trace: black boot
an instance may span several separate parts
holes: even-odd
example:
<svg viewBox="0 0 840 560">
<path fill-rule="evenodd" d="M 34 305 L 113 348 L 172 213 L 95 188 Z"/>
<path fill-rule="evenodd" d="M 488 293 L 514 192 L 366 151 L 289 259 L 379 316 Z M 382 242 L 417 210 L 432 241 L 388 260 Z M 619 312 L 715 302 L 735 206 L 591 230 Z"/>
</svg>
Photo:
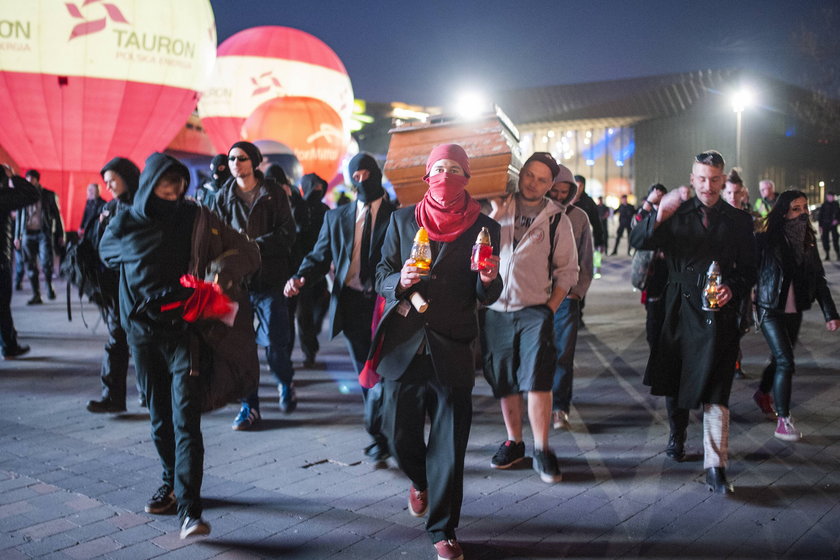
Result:
<svg viewBox="0 0 840 560">
<path fill-rule="evenodd" d="M 706 469 L 706 483 L 710 491 L 719 494 L 730 494 L 734 492 L 734 487 L 727 480 L 724 467 L 714 467 Z"/>
<path fill-rule="evenodd" d="M 672 432 L 669 437 L 668 445 L 665 451 L 666 455 L 673 460 L 679 462 L 683 461 L 685 457 L 685 449 L 686 431 L 680 432 Z"/>
<path fill-rule="evenodd" d="M 685 452 L 684 448 L 686 439 L 686 432 L 689 421 L 689 410 L 677 407 L 676 397 L 666 397 L 666 407 L 669 421 L 670 433 L 668 446 L 665 451 L 668 457 L 678 462 L 683 460 L 685 456 Z"/>
</svg>

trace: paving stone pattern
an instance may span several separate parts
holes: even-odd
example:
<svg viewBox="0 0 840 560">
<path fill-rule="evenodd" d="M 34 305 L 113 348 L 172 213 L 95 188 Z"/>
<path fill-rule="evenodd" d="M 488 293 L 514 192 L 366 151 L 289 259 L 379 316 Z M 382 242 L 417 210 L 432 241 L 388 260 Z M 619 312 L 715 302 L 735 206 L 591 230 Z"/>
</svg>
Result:
<svg viewBox="0 0 840 560">
<path fill-rule="evenodd" d="M 85 402 L 99 395 L 98 373 L 105 333 L 93 305 L 74 303 L 74 321 L 68 324 L 63 300 L 27 308 L 28 292 L 14 293 L 13 311 L 21 339 L 34 349 L 25 359 L 0 362 L 0 559 L 164 558 L 246 560 L 261 558 L 316 559 L 427 559 L 435 557 L 422 523 L 407 513 L 407 479 L 394 467 L 376 471 L 360 450 L 368 443 L 362 425 L 361 399 L 342 340 L 324 341 L 318 369 L 297 371 L 299 409 L 287 416 L 278 412 L 275 384 L 264 368 L 261 389 L 264 421 L 256 432 L 234 432 L 229 427 L 238 407 L 233 405 L 202 417 L 206 450 L 203 494 L 212 536 L 180 541 L 176 517 L 145 515 L 142 507 L 159 485 L 161 468 L 150 440 L 148 414 L 137 405 L 131 372 L 128 413 L 96 416 L 85 411 Z M 762 336 L 748 333 L 742 343 L 747 380 L 735 380 L 731 402 L 732 419 L 730 476 L 737 489 L 732 497 L 711 496 L 703 483 L 701 418 L 692 412 L 686 463 L 673 463 L 662 454 L 668 431 L 663 400 L 651 396 L 640 381 L 647 356 L 643 308 L 629 284 L 628 257 L 605 258 L 604 277 L 595 281 L 585 306 L 586 327 L 579 336 L 571 431 L 552 432 L 551 443 L 560 458 L 564 481 L 555 485 L 542 484 L 527 460 L 521 468 L 503 471 L 489 469 L 490 458 L 505 436 L 499 407 L 479 373 L 474 394 L 475 413 L 466 462 L 465 496 L 459 536 L 468 559 L 623 558 L 840 558 L 840 375 L 840 333 L 826 333 L 819 310 L 807 312 L 798 349 L 792 413 L 806 440 L 792 445 L 773 438 L 774 424 L 763 419 L 751 398 L 768 357 Z M 840 265 L 826 265 L 839 303 Z M 526 429 L 528 455 L 533 445 Z"/>
</svg>

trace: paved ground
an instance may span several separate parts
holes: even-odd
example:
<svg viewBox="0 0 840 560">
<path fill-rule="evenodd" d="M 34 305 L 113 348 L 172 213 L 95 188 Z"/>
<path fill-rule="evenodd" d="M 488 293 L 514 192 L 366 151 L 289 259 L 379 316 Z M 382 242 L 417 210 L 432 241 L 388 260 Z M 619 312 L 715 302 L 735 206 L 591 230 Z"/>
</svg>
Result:
<svg viewBox="0 0 840 560">
<path fill-rule="evenodd" d="M 229 429 L 235 407 L 207 414 L 202 421 L 206 447 L 205 513 L 214 528 L 210 538 L 179 541 L 176 518 L 145 515 L 143 505 L 159 484 L 160 468 L 150 441 L 147 414 L 131 398 L 128 415 L 99 416 L 86 413 L 84 403 L 98 394 L 98 367 L 104 334 L 91 305 L 85 306 L 86 330 L 76 305 L 74 321 L 68 324 L 62 301 L 26 308 L 27 291 L 15 295 L 14 312 L 21 338 L 34 349 L 25 360 L 0 362 L 0 559 L 24 558 L 164 558 L 427 559 L 435 557 L 422 525 L 406 511 L 407 480 L 396 469 L 376 470 L 363 460 L 360 400 L 342 344 L 326 343 L 320 370 L 298 370 L 300 410 L 286 417 L 278 411 L 270 376 L 263 375 L 264 419 L 261 431 L 240 434 Z M 640 379 L 646 356 L 642 309 L 626 278 L 629 258 L 615 256 L 606 261 L 604 278 L 595 282 L 586 306 L 586 326 L 579 340 L 572 431 L 552 434 L 551 442 L 563 462 L 564 482 L 553 486 L 541 483 L 532 470 L 492 471 L 488 461 L 505 435 L 498 407 L 482 378 L 477 379 L 472 437 L 468 448 L 463 515 L 458 535 L 469 559 L 630 557 L 677 558 L 840 558 L 840 422 L 838 372 L 840 336 L 825 332 L 819 311 L 806 314 L 794 391 L 794 416 L 807 439 L 794 445 L 773 439 L 773 424 L 763 420 L 750 398 L 767 355 L 762 337 L 750 333 L 744 341 L 744 366 L 751 379 L 735 382 L 732 399 L 731 475 L 737 491 L 732 497 L 711 496 L 702 482 L 701 426 L 695 414 L 689 429 L 690 461 L 673 464 L 662 453 L 668 435 L 662 401 L 649 396 Z M 838 297 L 840 266 L 832 262 L 830 274 Z"/>
</svg>

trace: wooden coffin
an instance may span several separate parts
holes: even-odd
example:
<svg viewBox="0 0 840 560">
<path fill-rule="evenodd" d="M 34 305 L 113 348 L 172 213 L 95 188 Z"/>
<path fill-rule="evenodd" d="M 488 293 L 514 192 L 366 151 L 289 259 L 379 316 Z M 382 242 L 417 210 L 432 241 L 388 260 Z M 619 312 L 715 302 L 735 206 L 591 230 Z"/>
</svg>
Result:
<svg viewBox="0 0 840 560">
<path fill-rule="evenodd" d="M 393 185 L 401 205 L 414 204 L 422 198 L 428 186 L 423 180 L 427 158 L 434 146 L 446 143 L 455 143 L 462 146 L 470 158 L 471 177 L 467 189 L 473 197 L 480 199 L 503 195 L 516 189 L 521 161 L 518 132 L 501 110 L 473 120 L 453 120 L 444 122 L 412 123 L 397 127 L 389 131 L 391 137 L 384 170 L 387 177 Z"/>
</svg>

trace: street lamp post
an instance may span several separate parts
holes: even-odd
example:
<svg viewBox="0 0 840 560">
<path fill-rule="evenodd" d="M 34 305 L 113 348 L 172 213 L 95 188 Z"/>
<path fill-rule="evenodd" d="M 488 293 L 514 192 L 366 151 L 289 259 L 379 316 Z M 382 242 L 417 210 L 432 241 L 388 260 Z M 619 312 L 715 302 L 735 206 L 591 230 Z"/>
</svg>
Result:
<svg viewBox="0 0 840 560">
<path fill-rule="evenodd" d="M 742 87 L 741 89 L 733 93 L 731 98 L 733 110 L 736 115 L 736 135 L 735 158 L 735 166 L 740 168 L 741 164 L 742 125 L 742 114 L 745 108 L 751 104 L 753 99 L 752 91 Z"/>
</svg>

